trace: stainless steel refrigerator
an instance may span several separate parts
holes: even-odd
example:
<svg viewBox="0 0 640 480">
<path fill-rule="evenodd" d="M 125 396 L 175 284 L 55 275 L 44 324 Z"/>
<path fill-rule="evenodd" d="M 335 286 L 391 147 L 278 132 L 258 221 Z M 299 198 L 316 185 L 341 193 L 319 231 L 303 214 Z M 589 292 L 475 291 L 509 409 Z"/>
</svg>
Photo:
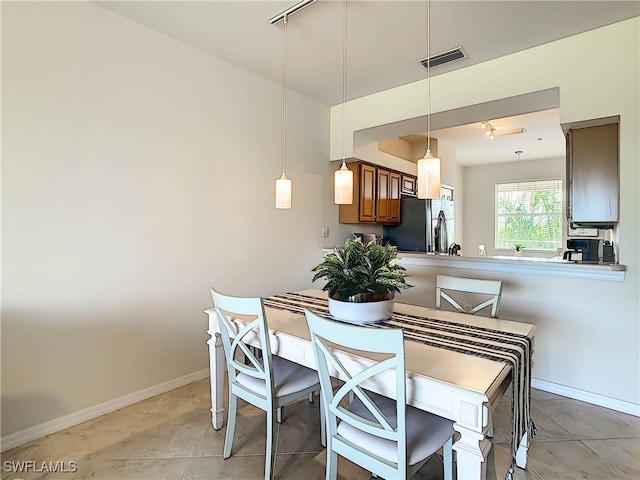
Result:
<svg viewBox="0 0 640 480">
<path fill-rule="evenodd" d="M 401 198 L 401 222 L 398 226 L 383 226 L 383 236 L 385 240 L 398 247 L 400 251 L 447 253 L 450 245 L 455 242 L 454 229 L 454 217 L 453 200 L 436 199 L 427 200 L 410 197 Z"/>
</svg>

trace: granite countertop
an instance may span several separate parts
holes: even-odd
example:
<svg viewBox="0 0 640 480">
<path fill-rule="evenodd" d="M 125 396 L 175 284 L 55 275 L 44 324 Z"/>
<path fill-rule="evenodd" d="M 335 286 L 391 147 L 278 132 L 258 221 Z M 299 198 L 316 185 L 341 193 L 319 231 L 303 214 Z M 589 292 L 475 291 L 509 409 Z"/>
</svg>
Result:
<svg viewBox="0 0 640 480">
<path fill-rule="evenodd" d="M 456 256 L 444 254 L 435 254 L 411 251 L 413 252 L 398 252 L 402 259 L 400 263 L 438 267 L 519 272 L 523 273 L 598 279 L 604 280 L 623 281 L 626 270 L 626 265 L 614 264 L 607 265 L 599 264 L 577 263 L 557 257 L 535 257 L 525 256 L 519 257 L 502 255 L 494 256 Z"/>
</svg>

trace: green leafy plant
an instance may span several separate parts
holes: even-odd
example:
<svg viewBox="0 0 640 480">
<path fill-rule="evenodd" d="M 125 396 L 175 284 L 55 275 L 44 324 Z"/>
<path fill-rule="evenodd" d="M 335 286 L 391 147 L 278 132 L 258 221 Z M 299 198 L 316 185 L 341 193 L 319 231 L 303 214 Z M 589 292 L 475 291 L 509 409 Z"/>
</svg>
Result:
<svg viewBox="0 0 640 480">
<path fill-rule="evenodd" d="M 518 243 L 514 245 L 514 247 L 516 251 L 520 251 L 524 249 L 524 245 L 519 243 Z"/>
<path fill-rule="evenodd" d="M 328 292 L 330 297 L 339 300 L 346 300 L 353 295 L 362 294 L 381 294 L 398 292 L 413 286 L 406 283 L 406 278 L 405 268 L 399 265 L 400 258 L 397 254 L 397 248 L 388 244 L 384 245 L 374 240 L 365 243 L 358 237 L 346 239 L 344 246 L 334 248 L 333 252 L 326 255 L 322 263 L 311 270 L 315 273 L 313 281 L 326 277 L 327 282 L 323 289 Z"/>
</svg>

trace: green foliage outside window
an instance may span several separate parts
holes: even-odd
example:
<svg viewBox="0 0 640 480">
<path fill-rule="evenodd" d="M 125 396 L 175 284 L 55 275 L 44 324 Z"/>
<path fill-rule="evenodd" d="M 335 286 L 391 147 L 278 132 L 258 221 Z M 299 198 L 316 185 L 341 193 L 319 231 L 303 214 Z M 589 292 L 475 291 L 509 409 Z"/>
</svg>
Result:
<svg viewBox="0 0 640 480">
<path fill-rule="evenodd" d="M 514 245 L 521 244 L 528 250 L 555 250 L 562 245 L 562 222 L 563 204 L 562 180 L 543 181 L 496 184 L 496 226 L 495 249 L 513 249 Z"/>
</svg>

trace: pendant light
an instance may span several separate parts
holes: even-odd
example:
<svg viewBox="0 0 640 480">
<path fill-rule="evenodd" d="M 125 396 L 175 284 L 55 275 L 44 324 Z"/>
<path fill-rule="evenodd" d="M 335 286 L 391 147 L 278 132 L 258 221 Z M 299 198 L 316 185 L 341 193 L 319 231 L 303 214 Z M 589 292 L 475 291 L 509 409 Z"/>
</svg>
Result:
<svg viewBox="0 0 640 480">
<path fill-rule="evenodd" d="M 286 14 L 283 16 L 284 30 L 283 55 L 283 120 L 282 167 L 282 174 L 280 178 L 276 179 L 275 184 L 275 207 L 278 209 L 291 209 L 292 191 L 292 181 L 286 175 L 286 125 L 286 76 L 287 54 L 287 28 L 288 18 Z"/>
<path fill-rule="evenodd" d="M 353 172 L 349 170 L 346 164 L 346 145 L 347 135 L 346 112 L 346 70 L 347 48 L 347 0 L 344 0 L 343 31 L 343 127 L 344 131 L 343 136 L 343 158 L 341 168 L 334 173 L 334 204 L 353 204 Z"/>
<path fill-rule="evenodd" d="M 418 176 L 417 183 L 417 197 L 423 199 L 436 198 L 440 198 L 440 185 L 441 181 L 440 174 L 440 159 L 433 156 L 430 149 L 431 141 L 431 99 L 430 76 L 430 42 L 431 30 L 430 26 L 431 14 L 431 7 L 430 0 L 427 0 L 427 77 L 428 99 L 427 126 L 427 149 L 425 155 L 417 163 L 417 172 Z"/>
<path fill-rule="evenodd" d="M 287 84 L 286 70 L 287 64 L 287 30 L 288 16 L 297 12 L 316 1 L 317 0 L 301 0 L 296 4 L 270 19 L 269 23 L 273 25 L 282 20 L 284 25 L 283 60 L 283 116 L 282 171 L 282 175 L 275 182 L 275 188 L 276 192 L 275 205 L 276 209 L 291 209 L 292 199 L 292 181 L 286 175 L 286 130 L 287 126 L 286 117 L 286 106 Z"/>
</svg>

